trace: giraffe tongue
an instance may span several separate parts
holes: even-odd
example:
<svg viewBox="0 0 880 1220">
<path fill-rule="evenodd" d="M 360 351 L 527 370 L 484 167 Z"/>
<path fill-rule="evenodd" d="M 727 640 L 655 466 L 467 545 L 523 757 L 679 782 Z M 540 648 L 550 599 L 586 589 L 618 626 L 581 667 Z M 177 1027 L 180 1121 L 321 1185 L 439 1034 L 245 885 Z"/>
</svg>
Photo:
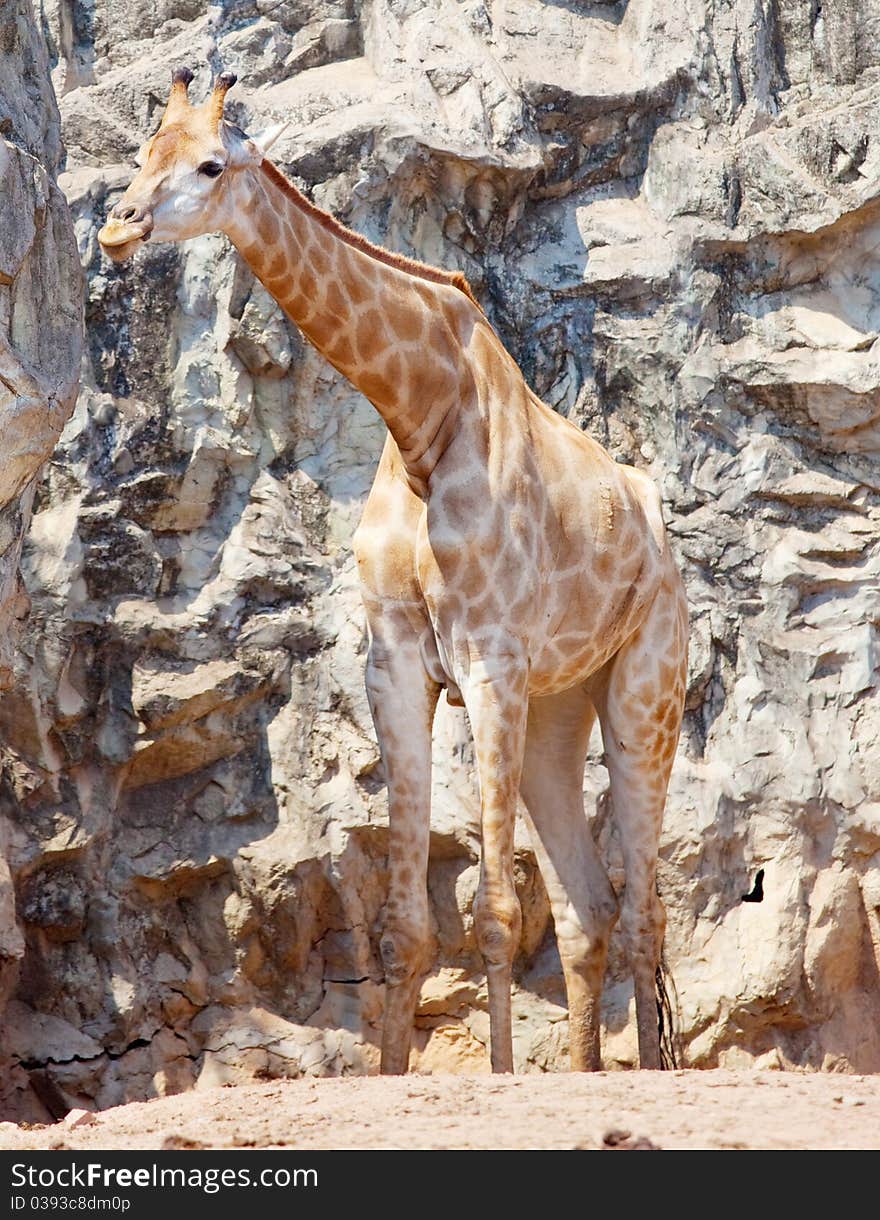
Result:
<svg viewBox="0 0 880 1220">
<path fill-rule="evenodd" d="M 148 239 L 153 229 L 153 217 L 148 211 L 133 221 L 121 220 L 111 215 L 98 233 L 98 241 L 104 251 L 112 258 L 116 258 L 118 251 L 125 250 L 125 254 L 119 257 L 125 257 L 135 249 L 142 242 Z"/>
<path fill-rule="evenodd" d="M 98 241 L 103 251 L 114 261 L 122 261 L 130 256 L 141 244 L 149 239 L 152 231 L 152 223 L 148 226 L 140 225 L 136 226 L 110 221 L 101 230 L 98 235 Z"/>
<path fill-rule="evenodd" d="M 123 262 L 133 255 L 145 239 L 141 237 L 136 237 L 128 241 L 114 244 L 107 244 L 101 243 L 102 250 L 115 262 Z"/>
</svg>

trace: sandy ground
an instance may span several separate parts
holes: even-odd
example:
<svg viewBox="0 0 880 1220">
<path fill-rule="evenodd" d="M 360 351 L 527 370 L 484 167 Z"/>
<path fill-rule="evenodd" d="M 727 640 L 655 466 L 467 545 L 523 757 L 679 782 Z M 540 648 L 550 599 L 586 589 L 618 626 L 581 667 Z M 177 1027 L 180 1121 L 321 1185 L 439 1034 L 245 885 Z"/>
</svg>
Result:
<svg viewBox="0 0 880 1220">
<path fill-rule="evenodd" d="M 163 1148 L 425 1149 L 587 1149 L 650 1147 L 665 1149 L 880 1149 L 880 1076 L 720 1071 L 682 1071 L 669 1073 L 599 1073 L 592 1076 L 532 1075 L 515 1078 L 441 1076 L 380 1079 L 371 1077 L 284 1081 L 201 1091 L 109 1109 L 74 1126 L 69 1119 L 55 1125 L 25 1129 L 10 1123 L 0 1123 L 0 1149 L 149 1149 Z"/>
</svg>

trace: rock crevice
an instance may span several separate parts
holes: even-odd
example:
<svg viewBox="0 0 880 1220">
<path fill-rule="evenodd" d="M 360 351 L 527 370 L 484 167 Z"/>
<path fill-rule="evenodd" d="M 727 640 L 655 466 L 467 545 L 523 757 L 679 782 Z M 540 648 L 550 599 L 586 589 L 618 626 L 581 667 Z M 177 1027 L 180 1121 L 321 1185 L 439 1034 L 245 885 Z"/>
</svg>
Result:
<svg viewBox="0 0 880 1220">
<path fill-rule="evenodd" d="M 379 417 L 295 332 L 220 236 L 144 249 L 130 266 L 102 263 L 95 235 L 164 103 L 169 65 L 191 64 L 198 97 L 220 65 L 240 74 L 230 111 L 246 129 L 291 121 L 271 155 L 308 195 L 367 237 L 465 275 L 537 393 L 657 482 L 689 592 L 692 632 L 687 719 L 671 787 L 660 873 L 685 1064 L 880 1070 L 880 787 L 876 590 L 880 576 L 880 265 L 877 261 L 880 67 L 873 0 L 820 11 L 806 0 L 562 5 L 530 0 L 406 3 L 331 0 L 135 6 L 111 0 L 88 13 L 46 0 L 40 10 L 69 153 L 63 178 L 88 287 L 84 386 L 39 487 L 23 562 L 33 609 L 0 712 L 4 767 L 0 800 L 19 924 L 7 900 L 0 929 L 24 956 L 13 999 L 37 1021 L 56 1020 L 125 1055 L 52 1069 L 70 1102 L 95 1106 L 253 1074 L 360 1071 L 374 1064 L 381 1011 L 380 932 L 387 830 L 382 772 L 363 689 L 364 630 L 349 543 L 384 439 Z M 470 909 L 477 879 L 478 827 L 472 759 L 463 712 L 443 705 L 439 714 L 429 885 L 435 953 L 417 1021 L 415 1063 L 427 1069 L 484 1066 L 487 1031 Z M 566 1066 L 564 993 L 543 889 L 524 832 L 518 832 L 517 884 L 525 915 L 515 994 L 517 1064 L 546 1071 Z M 75 364 L 65 256 L 36 257 L 41 221 L 0 235 L 0 267 L 53 266 L 7 328 L 22 358 L 56 381 Z M 8 165 L 42 164 L 32 215 L 51 216 L 60 136 L 44 81 Z M 603 1053 L 609 1067 L 635 1062 L 631 994 L 617 941 L 609 965 Z M 586 769 L 585 800 L 615 888 L 625 883 L 598 740 Z M 57 331 L 41 326 L 38 351 L 23 346 L 15 324 L 58 297 Z M 21 86 L 0 75 L 2 105 L 20 105 Z M 741 902 L 763 868 L 763 901 Z"/>
</svg>

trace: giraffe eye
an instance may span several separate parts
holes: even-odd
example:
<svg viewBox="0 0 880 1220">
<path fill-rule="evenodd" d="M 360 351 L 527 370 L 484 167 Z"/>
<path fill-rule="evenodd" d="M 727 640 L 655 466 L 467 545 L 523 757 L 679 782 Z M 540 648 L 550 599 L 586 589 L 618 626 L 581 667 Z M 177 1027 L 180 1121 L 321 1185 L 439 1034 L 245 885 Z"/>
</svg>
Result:
<svg viewBox="0 0 880 1220">
<path fill-rule="evenodd" d="M 198 168 L 198 173 L 206 176 L 210 178 L 217 178 L 223 171 L 224 167 L 221 163 L 214 161 L 205 161 Z"/>
</svg>

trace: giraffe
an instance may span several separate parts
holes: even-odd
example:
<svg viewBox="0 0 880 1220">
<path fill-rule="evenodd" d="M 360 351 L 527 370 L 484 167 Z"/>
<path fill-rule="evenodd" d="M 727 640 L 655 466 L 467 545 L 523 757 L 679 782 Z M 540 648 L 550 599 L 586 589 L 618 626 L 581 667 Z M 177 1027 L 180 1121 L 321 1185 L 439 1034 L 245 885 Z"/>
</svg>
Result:
<svg viewBox="0 0 880 1220">
<path fill-rule="evenodd" d="M 661 1067 L 654 984 L 666 919 L 655 885 L 659 834 L 684 705 L 688 615 L 683 586 L 665 536 L 659 493 L 647 475 L 613 460 L 598 443 L 540 401 L 497 336 L 462 275 L 426 266 L 372 244 L 308 201 L 265 156 L 279 129 L 252 139 L 223 117 L 225 96 L 236 77 L 221 73 L 205 103 L 194 106 L 187 95 L 193 73 L 177 69 L 160 127 L 141 149 L 138 171 L 99 234 L 100 245 L 113 260 L 127 259 L 145 240 L 174 241 L 222 230 L 303 335 L 377 408 L 388 432 L 371 491 L 353 541 L 370 638 L 365 683 L 385 770 L 389 811 L 389 887 L 380 950 L 386 981 L 380 1070 L 398 1075 L 408 1068 L 414 1011 L 431 941 L 427 889 L 433 718 L 440 694 L 466 709 L 473 736 L 480 794 L 481 864 L 472 915 L 487 977 L 492 1071 L 512 1072 L 511 984 L 522 919 L 513 879 L 514 823 L 520 794 L 551 907 L 568 998 L 572 1069 L 600 1068 L 600 1004 L 610 933 L 619 917 L 633 979 L 640 1067 Z M 591 729 L 598 716 L 627 880 L 619 903 L 595 846 L 583 802 L 583 776 Z"/>
</svg>

